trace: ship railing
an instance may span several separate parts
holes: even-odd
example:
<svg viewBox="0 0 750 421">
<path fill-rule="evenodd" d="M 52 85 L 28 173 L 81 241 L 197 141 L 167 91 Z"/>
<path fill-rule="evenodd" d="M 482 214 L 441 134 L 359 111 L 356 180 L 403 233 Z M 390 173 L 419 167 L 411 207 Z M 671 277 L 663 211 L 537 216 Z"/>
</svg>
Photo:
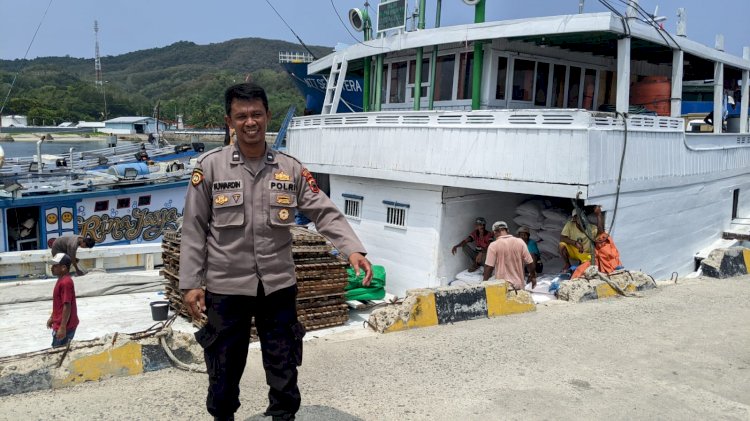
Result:
<svg viewBox="0 0 750 421">
<path fill-rule="evenodd" d="M 291 129 L 350 127 L 451 127 L 467 129 L 474 128 L 498 128 L 512 129 L 525 128 L 548 129 L 558 128 L 573 129 L 622 129 L 625 125 L 622 119 L 613 113 L 571 109 L 520 109 L 510 110 L 453 111 L 390 111 L 363 113 L 350 113 L 296 117 L 290 125 Z M 627 121 L 628 130 L 641 131 L 684 132 L 684 122 L 682 118 L 642 115 L 629 115 Z"/>
<path fill-rule="evenodd" d="M 153 270 L 156 264 L 161 262 L 162 247 L 160 242 L 152 243 L 105 246 L 98 246 L 91 248 L 79 248 L 77 252 L 77 258 L 81 260 L 84 267 L 92 267 L 87 261 L 94 261 L 93 267 L 100 269 L 120 269 L 136 267 L 140 267 L 146 270 Z M 0 277 L 5 278 L 15 276 L 27 276 L 40 272 L 39 268 L 46 267 L 46 273 L 51 275 L 51 266 L 47 263 L 51 256 L 49 249 L 39 250 L 17 251 L 0 253 Z M 118 263 L 112 263 L 113 259 Z"/>
<path fill-rule="evenodd" d="M 314 58 L 311 54 L 304 52 L 279 52 L 279 63 L 308 63 L 313 62 Z"/>
</svg>

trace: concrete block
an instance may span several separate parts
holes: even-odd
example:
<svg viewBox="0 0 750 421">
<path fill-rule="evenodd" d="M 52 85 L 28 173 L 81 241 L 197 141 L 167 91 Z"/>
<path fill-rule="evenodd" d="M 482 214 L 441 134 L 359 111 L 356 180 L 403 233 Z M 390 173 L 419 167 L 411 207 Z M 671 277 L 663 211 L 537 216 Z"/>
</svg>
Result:
<svg viewBox="0 0 750 421">
<path fill-rule="evenodd" d="M 488 317 L 494 317 L 531 311 L 536 310 L 536 307 L 529 293 L 525 291 L 508 291 L 508 283 L 504 281 L 500 282 L 496 281 L 484 282 L 487 299 Z"/>
<path fill-rule="evenodd" d="M 43 367 L 24 373 L 11 373 L 6 375 L 0 376 L 0 396 L 3 396 L 40 390 L 51 389 L 52 379 L 49 367 Z"/>
<path fill-rule="evenodd" d="M 713 250 L 701 263 L 701 267 L 703 275 L 710 277 L 721 279 L 748 274 L 748 269 L 750 266 L 750 250 L 742 247 L 732 247 L 730 248 Z"/>
<path fill-rule="evenodd" d="M 53 376 L 52 387 L 57 388 L 64 387 L 88 381 L 98 381 L 106 378 L 139 374 L 143 373 L 142 345 L 136 342 L 128 342 L 116 348 L 107 349 L 98 353 L 71 360 L 67 365 L 67 369 Z"/>
<path fill-rule="evenodd" d="M 506 281 L 491 281 L 476 285 L 456 287 L 443 287 L 435 289 L 427 289 L 411 290 L 407 292 L 407 297 L 401 304 L 377 309 L 371 313 L 369 323 L 377 332 L 385 333 L 419 327 L 423 327 L 455 322 L 531 311 L 536 308 L 530 295 L 525 291 L 514 291 L 508 292 Z"/>
<path fill-rule="evenodd" d="M 143 372 L 150 372 L 172 367 L 171 362 L 161 345 L 142 345 L 142 350 Z"/>
<path fill-rule="evenodd" d="M 475 286 L 461 287 L 438 288 L 435 292 L 435 298 L 438 324 L 444 324 L 487 317 L 487 300 L 484 287 L 480 285 Z"/>
<path fill-rule="evenodd" d="M 372 312 L 370 318 L 370 323 L 378 331 L 382 333 L 399 331 L 419 327 L 433 326 L 438 324 L 437 314 L 434 291 L 427 289 L 420 289 L 407 291 L 407 296 L 400 305 L 382 308 Z"/>
</svg>

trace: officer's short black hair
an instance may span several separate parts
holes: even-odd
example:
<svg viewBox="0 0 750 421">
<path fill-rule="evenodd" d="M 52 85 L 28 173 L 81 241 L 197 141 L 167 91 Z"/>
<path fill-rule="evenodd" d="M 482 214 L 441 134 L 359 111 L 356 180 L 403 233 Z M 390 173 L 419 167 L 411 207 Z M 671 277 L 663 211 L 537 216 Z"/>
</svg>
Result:
<svg viewBox="0 0 750 421">
<path fill-rule="evenodd" d="M 86 237 L 83 241 L 87 248 L 91 248 L 94 247 L 95 243 L 95 241 L 94 239 L 90 237 Z"/>
<path fill-rule="evenodd" d="M 226 115 L 230 116 L 231 110 L 231 102 L 236 99 L 241 100 L 255 100 L 260 99 L 262 102 L 266 111 L 268 111 L 268 100 L 265 92 L 263 88 L 255 83 L 248 82 L 246 83 L 242 83 L 230 86 L 225 92 L 225 107 Z"/>
</svg>

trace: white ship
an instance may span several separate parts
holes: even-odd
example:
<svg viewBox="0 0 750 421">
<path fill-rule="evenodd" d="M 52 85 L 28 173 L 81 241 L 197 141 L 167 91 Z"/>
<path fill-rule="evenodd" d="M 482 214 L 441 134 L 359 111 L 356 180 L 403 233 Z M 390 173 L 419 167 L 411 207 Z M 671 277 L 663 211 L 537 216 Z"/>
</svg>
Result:
<svg viewBox="0 0 750 421">
<path fill-rule="evenodd" d="M 748 76 L 750 69 L 750 47 L 741 58 L 683 37 L 685 22 L 678 22 L 678 34 L 669 34 L 633 1 L 627 10 L 480 23 L 422 29 L 423 17 L 416 30 L 407 31 L 397 22 L 377 36 L 365 35 L 366 40 L 309 64 L 309 72 L 330 75 L 323 114 L 294 118 L 288 132 L 288 150 L 320 176 L 319 184 L 328 186 L 332 200 L 344 211 L 366 246 L 372 261 L 388 268 L 388 291 L 400 295 L 407 289 L 437 285 L 466 268 L 466 259 L 451 255 L 451 248 L 468 234 L 476 217 L 512 222 L 518 205 L 536 197 L 570 210 L 576 197 L 584 205 L 601 205 L 625 266 L 661 277 L 695 270 L 695 253 L 717 241 L 734 220 L 750 217 L 750 138 L 748 131 Z M 685 132 L 686 117 L 680 114 L 683 80 L 713 80 L 714 114 L 721 117 L 724 92 L 739 88 L 738 119 L 715 125 L 707 132 Z M 346 72 L 364 74 L 365 112 L 334 114 Z M 351 11 L 350 18 L 367 32 L 371 26 L 360 11 Z M 475 5 L 480 22 L 484 0 L 465 0 Z"/>
</svg>

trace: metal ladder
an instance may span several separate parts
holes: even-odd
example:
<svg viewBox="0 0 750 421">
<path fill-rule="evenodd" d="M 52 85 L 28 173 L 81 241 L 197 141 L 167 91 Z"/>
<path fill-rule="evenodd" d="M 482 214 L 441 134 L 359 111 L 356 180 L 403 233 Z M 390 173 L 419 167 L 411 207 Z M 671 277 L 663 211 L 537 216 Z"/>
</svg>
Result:
<svg viewBox="0 0 750 421">
<path fill-rule="evenodd" d="M 333 56 L 330 75 L 327 81 L 325 96 L 322 109 L 322 114 L 335 114 L 338 108 L 348 65 L 348 61 L 344 54 Z"/>
<path fill-rule="evenodd" d="M 276 150 L 286 149 L 286 144 L 285 140 L 288 127 L 294 115 L 296 108 L 294 105 L 291 105 L 288 110 L 284 120 L 283 121 L 278 132 L 272 147 L 275 151 Z"/>
</svg>

